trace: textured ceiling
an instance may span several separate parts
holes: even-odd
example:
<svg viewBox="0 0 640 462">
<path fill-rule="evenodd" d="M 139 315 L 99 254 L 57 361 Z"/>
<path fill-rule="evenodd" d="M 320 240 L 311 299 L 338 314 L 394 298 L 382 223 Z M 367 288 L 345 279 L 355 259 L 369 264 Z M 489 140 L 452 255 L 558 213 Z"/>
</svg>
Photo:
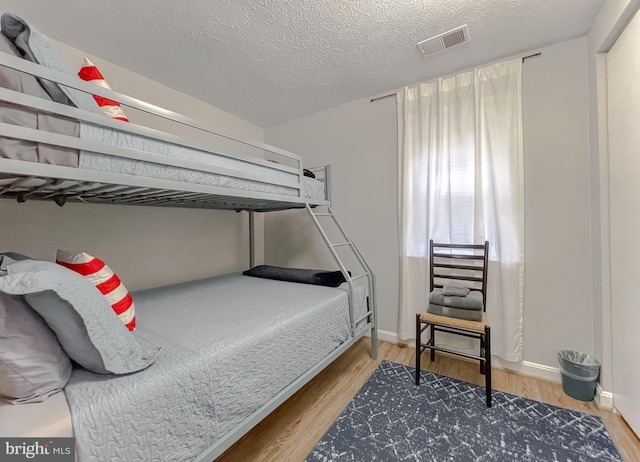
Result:
<svg viewBox="0 0 640 462">
<path fill-rule="evenodd" d="M 3 11 L 17 13 L 46 35 L 146 76 L 207 102 L 262 127 L 266 127 L 343 103 L 392 91 L 407 85 L 440 76 L 586 34 L 605 0 L 272 0 L 250 1 L 226 0 L 2 0 Z M 424 58 L 416 46 L 417 42 L 464 24 L 468 25 L 470 43 Z"/>
</svg>

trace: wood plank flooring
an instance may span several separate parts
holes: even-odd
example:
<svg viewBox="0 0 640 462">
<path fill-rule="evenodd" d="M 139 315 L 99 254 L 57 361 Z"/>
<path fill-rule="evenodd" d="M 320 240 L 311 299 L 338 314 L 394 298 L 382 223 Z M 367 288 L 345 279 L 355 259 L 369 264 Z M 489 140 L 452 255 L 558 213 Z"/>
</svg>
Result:
<svg viewBox="0 0 640 462">
<path fill-rule="evenodd" d="M 375 361 L 369 357 L 369 338 L 363 338 L 339 358 L 218 458 L 217 462 L 277 461 L 288 462 L 302 461 L 383 359 L 415 367 L 415 349 L 385 342 L 379 343 L 379 359 Z M 640 440 L 618 414 L 598 409 L 594 402 L 585 403 L 569 397 L 563 393 L 561 385 L 493 368 L 493 385 L 494 389 L 567 408 L 597 415 L 603 419 L 615 443 L 626 462 L 640 462 Z M 436 361 L 430 363 L 427 351 L 422 358 L 422 368 L 444 375 L 484 386 L 484 377 L 479 374 L 478 364 L 442 355 L 436 355 Z"/>
</svg>

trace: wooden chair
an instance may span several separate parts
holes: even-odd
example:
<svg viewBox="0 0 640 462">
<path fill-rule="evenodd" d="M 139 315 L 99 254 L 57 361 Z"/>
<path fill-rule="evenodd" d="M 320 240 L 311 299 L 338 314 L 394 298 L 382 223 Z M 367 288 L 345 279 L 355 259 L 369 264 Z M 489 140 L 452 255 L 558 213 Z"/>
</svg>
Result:
<svg viewBox="0 0 640 462">
<path fill-rule="evenodd" d="M 430 300 L 435 289 L 443 289 L 445 285 L 453 285 L 481 292 L 482 296 L 481 320 L 470 320 L 427 312 L 417 313 L 416 318 L 416 384 L 419 385 L 420 377 L 420 362 L 422 354 L 426 349 L 430 350 L 430 360 L 435 361 L 435 352 L 439 351 L 479 361 L 480 365 L 480 373 L 485 375 L 486 395 L 486 406 L 491 408 L 491 353 L 490 329 L 486 316 L 486 294 L 488 259 L 488 241 L 481 245 L 469 244 L 436 244 L 430 239 L 429 257 L 430 261 Z M 470 354 L 436 345 L 436 332 L 446 332 L 480 340 L 479 355 Z M 422 335 L 428 328 L 430 336 L 426 343 L 422 343 Z M 432 306 L 433 310 L 437 309 L 451 310 L 450 305 L 445 307 L 439 306 Z M 455 281 L 455 283 L 444 284 L 448 281 Z"/>
</svg>

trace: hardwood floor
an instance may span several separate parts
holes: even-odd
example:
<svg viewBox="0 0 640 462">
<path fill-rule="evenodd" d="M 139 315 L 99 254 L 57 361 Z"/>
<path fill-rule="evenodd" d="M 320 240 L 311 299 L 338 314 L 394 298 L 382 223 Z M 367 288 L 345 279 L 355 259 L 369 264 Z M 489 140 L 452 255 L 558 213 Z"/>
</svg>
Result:
<svg viewBox="0 0 640 462">
<path fill-rule="evenodd" d="M 364 338 L 356 344 L 217 459 L 217 462 L 277 461 L 290 462 L 302 461 L 383 359 L 415 367 L 415 349 L 380 341 L 378 361 L 372 360 L 369 355 L 369 338 Z M 567 408 L 597 415 L 603 419 L 615 443 L 626 462 L 640 462 L 640 440 L 618 414 L 598 409 L 594 402 L 585 403 L 569 397 L 563 393 L 561 385 L 493 368 L 493 385 L 494 389 Z M 484 385 L 484 377 L 478 373 L 478 364 L 436 354 L 436 361 L 430 363 L 427 352 L 422 359 L 422 368 L 444 375 L 480 385 Z"/>
</svg>

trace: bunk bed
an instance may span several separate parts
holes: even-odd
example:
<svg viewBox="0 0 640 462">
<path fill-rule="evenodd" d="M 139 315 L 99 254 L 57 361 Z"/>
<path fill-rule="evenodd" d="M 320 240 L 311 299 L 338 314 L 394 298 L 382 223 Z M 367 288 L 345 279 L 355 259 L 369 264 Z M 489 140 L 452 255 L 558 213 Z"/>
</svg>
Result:
<svg viewBox="0 0 640 462">
<path fill-rule="evenodd" d="M 371 357 L 377 358 L 375 283 L 372 271 L 338 221 L 331 207 L 331 169 L 327 166 L 306 170 L 299 155 L 224 131 L 209 124 L 79 79 L 40 32 L 30 27 L 27 45 L 37 48 L 35 62 L 0 51 L 0 69 L 12 79 L 32 79 L 30 84 L 0 87 L 0 113 L 19 115 L 0 119 L 0 199 L 20 201 L 49 200 L 63 206 L 68 202 L 234 210 L 250 213 L 250 266 L 254 267 L 254 213 L 304 208 L 327 246 L 345 282 L 336 288 L 232 274 L 133 293 L 139 328 L 132 334 L 141 344 L 161 350 L 152 366 L 131 375 L 99 375 L 76 365 L 66 388 L 67 408 L 61 393 L 40 404 L 59 421 L 43 427 L 58 434 L 32 436 L 61 436 L 72 430 L 64 428 L 72 420 L 79 460 L 102 460 L 107 456 L 123 460 L 213 460 L 362 337 L 371 334 Z M 226 152 L 210 149 L 205 142 L 106 117 L 95 104 L 92 94 L 191 128 L 264 154 L 258 157 L 243 153 L 242 149 Z M 341 247 L 352 253 L 360 268 L 347 268 L 338 252 Z M 72 103 L 55 101 L 45 88 L 52 85 Z M 21 113 L 36 117 L 36 128 L 21 124 Z M 336 227 L 340 242 L 330 242 L 326 226 Z M 18 404 L 7 414 L 16 416 Z M 179 304 L 186 312 L 174 309 Z"/>
</svg>

